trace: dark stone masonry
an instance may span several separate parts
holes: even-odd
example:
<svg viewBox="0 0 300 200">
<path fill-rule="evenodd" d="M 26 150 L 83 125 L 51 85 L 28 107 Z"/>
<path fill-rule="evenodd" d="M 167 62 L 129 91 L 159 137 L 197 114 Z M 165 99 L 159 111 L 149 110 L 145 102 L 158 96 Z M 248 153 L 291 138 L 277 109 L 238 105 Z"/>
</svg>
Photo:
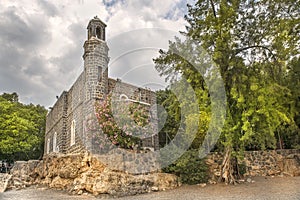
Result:
<svg viewBox="0 0 300 200">
<path fill-rule="evenodd" d="M 124 100 L 131 101 L 150 107 L 156 103 L 156 97 L 155 92 L 129 84 L 123 82 L 119 79 L 115 80 L 108 77 L 108 68 L 109 58 L 108 53 L 109 49 L 105 40 L 105 30 L 106 26 L 97 16 L 89 22 L 87 29 L 88 31 L 88 37 L 84 44 L 84 67 L 83 71 L 69 90 L 70 91 L 63 91 L 47 116 L 46 123 L 45 148 L 44 147 L 45 156 L 52 152 L 68 154 L 71 153 L 79 153 L 88 150 L 93 150 L 93 139 L 87 127 L 88 121 L 95 120 L 95 107 L 96 102 L 101 102 L 108 94 L 112 94 Z M 158 135 L 156 130 L 153 130 L 153 135 L 143 140 L 142 146 L 158 149 Z"/>
<path fill-rule="evenodd" d="M 243 159 L 239 161 L 239 165 L 245 168 L 240 172 L 245 174 L 244 176 L 284 176 L 282 175 L 289 176 L 300 176 L 300 150 L 294 149 L 285 149 L 281 150 L 277 150 L 255 151 L 245 151 Z M 210 181 L 214 182 L 218 181 L 221 174 L 221 167 L 223 159 L 222 153 L 215 152 L 209 154 L 206 158 L 206 162 L 209 167 L 209 171 Z"/>
</svg>

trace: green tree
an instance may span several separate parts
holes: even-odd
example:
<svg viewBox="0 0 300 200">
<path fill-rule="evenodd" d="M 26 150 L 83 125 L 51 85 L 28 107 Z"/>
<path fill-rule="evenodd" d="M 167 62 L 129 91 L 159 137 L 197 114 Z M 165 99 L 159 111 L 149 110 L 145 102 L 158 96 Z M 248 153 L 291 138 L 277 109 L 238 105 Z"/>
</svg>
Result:
<svg viewBox="0 0 300 200">
<path fill-rule="evenodd" d="M 287 71 L 287 67 L 291 58 L 299 56 L 299 8 L 300 3 L 292 0 L 275 1 L 267 0 L 256 1 L 230 0 L 198 0 L 194 6 L 188 5 L 188 14 L 185 18 L 189 24 L 184 35 L 199 46 L 205 49 L 219 69 L 224 83 L 227 99 L 227 116 L 220 143 L 220 149 L 224 148 L 224 159 L 222 167 L 221 179 L 229 183 L 235 183 L 236 177 L 234 172 L 237 155 L 247 147 L 256 149 L 275 148 L 276 142 L 275 132 L 282 126 L 290 126 L 295 125 L 293 115 L 288 108 L 290 106 L 291 88 L 286 86 L 284 77 Z M 196 71 L 191 63 L 179 56 L 177 52 L 186 52 L 185 43 L 176 38 L 175 42 L 171 42 L 168 52 L 160 51 L 160 56 L 155 60 L 157 71 L 174 81 L 179 73 L 188 80 L 197 93 L 208 93 L 203 77 Z M 209 68 L 204 65 L 204 71 L 208 72 Z M 202 59 L 200 54 L 193 59 Z"/>
<path fill-rule="evenodd" d="M 156 92 L 157 98 L 157 104 L 162 106 L 165 109 L 158 109 L 158 127 L 160 131 L 159 132 L 159 139 L 160 147 L 163 147 L 169 143 L 175 136 L 179 127 L 180 121 L 180 114 L 179 116 L 180 110 L 179 103 L 180 102 L 176 101 L 176 96 L 168 89 L 164 90 L 160 90 Z"/>
<path fill-rule="evenodd" d="M 13 102 L 18 102 L 18 100 L 19 98 L 17 93 L 15 92 L 11 93 L 12 94 L 8 93 L 3 93 L 1 96 L 8 101 Z"/>
<path fill-rule="evenodd" d="M 279 127 L 277 131 L 277 136 L 279 141 L 281 141 L 281 147 L 288 148 L 295 148 L 299 149 L 300 147 L 300 89 L 299 91 L 300 85 L 300 58 L 294 57 L 296 58 L 291 59 L 287 66 L 288 69 L 286 74 L 286 78 L 285 82 L 290 91 L 289 100 L 287 103 L 289 110 L 289 111 L 293 118 L 295 122 L 295 124 L 291 124 Z"/>
<path fill-rule="evenodd" d="M 45 119 L 47 111 L 45 108 L 39 105 L 36 106 L 32 104 L 28 105 L 25 105 L 17 101 L 19 96 L 15 93 L 11 94 L 4 94 L 0 96 L 0 154 L 2 159 L 16 160 L 31 159 L 36 159 L 42 156 L 43 152 L 43 148 L 45 128 Z"/>
</svg>

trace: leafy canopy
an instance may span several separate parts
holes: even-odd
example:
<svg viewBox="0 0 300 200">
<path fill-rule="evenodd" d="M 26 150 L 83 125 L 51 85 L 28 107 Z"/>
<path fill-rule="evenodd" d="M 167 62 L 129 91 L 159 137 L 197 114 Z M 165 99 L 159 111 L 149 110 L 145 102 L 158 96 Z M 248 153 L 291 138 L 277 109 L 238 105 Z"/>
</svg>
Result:
<svg viewBox="0 0 300 200">
<path fill-rule="evenodd" d="M 43 153 L 45 126 L 45 119 L 47 111 L 45 108 L 39 105 L 32 105 L 34 104 L 25 105 L 19 102 L 18 101 L 18 95 L 15 93 L 9 94 L 5 93 L 0 96 L 0 155 L 2 159 L 8 159 L 12 160 L 19 159 L 36 159 L 40 157 Z"/>
</svg>

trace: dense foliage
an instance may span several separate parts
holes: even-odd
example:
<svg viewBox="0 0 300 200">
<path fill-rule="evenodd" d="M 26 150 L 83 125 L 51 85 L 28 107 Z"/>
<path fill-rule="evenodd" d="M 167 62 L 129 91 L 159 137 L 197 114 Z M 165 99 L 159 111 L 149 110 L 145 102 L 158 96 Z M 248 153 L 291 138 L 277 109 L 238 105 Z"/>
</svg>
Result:
<svg viewBox="0 0 300 200">
<path fill-rule="evenodd" d="M 35 105 L 31 104 L 27 105 L 18 102 L 18 96 L 15 92 L 11 94 L 5 93 L 0 96 L 0 159 L 15 160 L 21 160 L 36 159 L 40 158 L 43 154 L 44 144 L 45 124 L 45 120 L 47 112 L 45 108 L 39 105 Z"/>
<path fill-rule="evenodd" d="M 191 184 L 205 183 L 208 179 L 208 168 L 205 162 L 199 158 L 197 150 L 190 150 L 186 152 L 176 161 L 176 162 L 167 167 L 162 170 L 165 171 L 163 172 L 176 174 L 180 179 L 182 183 Z"/>
<path fill-rule="evenodd" d="M 292 0 L 275 1 L 267 0 L 251 1 L 237 0 L 228 1 L 224 0 L 198 0 L 194 6 L 188 5 L 188 15 L 185 17 L 189 25 L 183 35 L 197 44 L 191 47 L 196 50 L 198 46 L 204 48 L 219 70 L 223 80 L 227 99 L 226 119 L 217 148 L 226 151 L 223 164 L 222 177 L 227 182 L 234 182 L 232 175 L 231 156 L 235 157 L 246 149 L 258 150 L 263 149 L 272 149 L 279 147 L 299 148 L 299 97 L 299 74 L 300 20 L 299 15 L 300 3 Z M 192 86 L 199 100 L 200 113 L 199 121 L 203 120 L 198 131 L 201 136 L 208 127 L 210 112 L 209 93 L 215 91 L 209 91 L 203 77 L 197 71 L 194 66 L 179 54 L 187 51 L 187 42 L 176 38 L 174 42 L 170 42 L 169 51 L 160 51 L 160 56 L 154 60 L 158 71 L 173 82 L 178 81 L 178 74 L 187 79 Z M 167 97 L 164 104 L 179 110 L 180 105 L 174 99 Z M 202 54 L 198 54 L 193 59 L 201 63 Z M 170 114 L 179 116 L 180 114 L 173 111 Z M 192 116 L 185 116 L 185 122 Z M 206 72 L 210 70 L 203 65 Z"/>
</svg>

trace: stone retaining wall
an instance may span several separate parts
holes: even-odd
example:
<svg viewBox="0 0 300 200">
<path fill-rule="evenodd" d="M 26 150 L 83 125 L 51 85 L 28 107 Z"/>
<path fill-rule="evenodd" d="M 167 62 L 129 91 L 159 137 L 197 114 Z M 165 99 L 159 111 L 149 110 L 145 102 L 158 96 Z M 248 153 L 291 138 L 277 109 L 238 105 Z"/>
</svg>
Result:
<svg viewBox="0 0 300 200">
<path fill-rule="evenodd" d="M 158 191 L 175 188 L 180 185 L 178 178 L 174 175 L 162 173 L 152 173 L 135 175 L 121 171 L 113 170 L 108 167 L 100 161 L 97 158 L 86 153 L 87 154 L 71 154 L 67 155 L 63 154 L 50 154 L 41 161 L 16 162 L 14 167 L 11 172 L 12 178 L 9 184 L 9 189 L 26 187 L 32 185 L 43 185 L 52 188 L 63 189 L 68 191 L 73 194 L 91 193 L 95 195 L 104 194 L 109 194 L 115 196 L 131 195 L 151 192 L 152 191 Z"/>
<path fill-rule="evenodd" d="M 95 195 L 104 194 L 108 194 L 116 196 L 130 195 L 170 189 L 180 186 L 178 178 L 174 175 L 156 172 L 156 173 L 133 174 L 126 172 L 131 165 L 124 165 L 119 169 L 112 169 L 99 158 L 86 153 L 84 154 L 50 154 L 40 161 L 36 160 L 32 160 L 27 162 L 23 161 L 19 161 L 15 163 L 14 167 L 11 171 L 11 175 L 5 174 L 0 174 L 0 192 L 6 189 L 21 188 L 33 185 L 43 185 L 52 188 L 63 189 L 75 194 L 81 194 L 87 192 Z M 279 175 L 300 176 L 300 150 L 272 150 L 270 151 L 253 151 L 245 152 L 244 159 L 239 162 L 240 166 L 244 166 L 245 176 L 274 176 Z M 223 157 L 221 153 L 213 153 L 207 156 L 206 161 L 209 167 L 210 173 L 210 181 L 216 182 L 220 176 L 220 169 Z M 110 161 L 117 163 L 117 158 Z"/>
<path fill-rule="evenodd" d="M 246 151 L 243 160 L 239 162 L 240 166 L 243 166 L 245 171 L 245 176 L 270 176 L 283 175 L 296 176 L 300 176 L 300 150 L 269 150 L 267 151 Z M 208 164 L 210 172 L 210 179 L 214 181 L 218 180 L 221 173 L 220 169 L 222 164 L 223 155 L 219 153 L 213 153 L 208 155 L 206 159 L 206 163 Z"/>
</svg>

